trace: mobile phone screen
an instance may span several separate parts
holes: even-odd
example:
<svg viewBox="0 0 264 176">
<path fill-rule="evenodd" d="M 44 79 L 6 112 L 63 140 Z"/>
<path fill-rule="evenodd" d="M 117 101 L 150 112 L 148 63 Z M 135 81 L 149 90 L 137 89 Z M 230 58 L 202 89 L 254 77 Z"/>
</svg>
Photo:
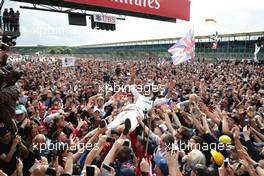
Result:
<svg viewBox="0 0 264 176">
<path fill-rule="evenodd" d="M 245 126 L 249 125 L 250 121 L 249 118 L 247 118 L 244 120 Z"/>
<path fill-rule="evenodd" d="M 129 147 L 130 146 L 130 142 L 128 141 L 124 141 L 123 146 L 125 146 Z"/>
<path fill-rule="evenodd" d="M 229 160 L 227 157 L 224 161 L 224 167 L 227 168 Z"/>
<path fill-rule="evenodd" d="M 107 137 L 106 142 L 113 143 L 115 140 L 112 138 L 111 137 Z"/>
<path fill-rule="evenodd" d="M 94 176 L 94 167 L 90 166 L 86 166 L 86 176 Z"/>
<path fill-rule="evenodd" d="M 101 120 L 100 123 L 100 128 L 105 128 L 106 124 L 105 120 Z"/>
<path fill-rule="evenodd" d="M 103 164 L 103 168 L 110 172 L 111 172 L 111 167 L 105 164 Z"/>
</svg>

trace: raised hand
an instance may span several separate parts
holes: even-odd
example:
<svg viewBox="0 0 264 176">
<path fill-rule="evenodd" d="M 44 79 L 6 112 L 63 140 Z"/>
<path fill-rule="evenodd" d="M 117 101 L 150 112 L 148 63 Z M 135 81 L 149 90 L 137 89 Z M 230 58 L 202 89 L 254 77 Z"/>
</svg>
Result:
<svg viewBox="0 0 264 176">
<path fill-rule="evenodd" d="M 163 113 L 167 113 L 167 114 L 171 113 L 171 109 L 168 107 L 166 106 L 168 105 L 165 105 L 161 106 L 161 108 Z"/>
<path fill-rule="evenodd" d="M 150 169 L 150 168 L 149 164 L 145 158 L 144 157 L 140 163 L 140 167 L 142 173 L 143 172 L 149 173 Z"/>
<path fill-rule="evenodd" d="M 78 121 L 78 127 L 76 127 L 80 129 L 85 123 L 85 121 L 80 118 Z"/>
<path fill-rule="evenodd" d="M 179 155 L 179 151 L 174 151 L 176 152 L 171 152 L 166 155 L 167 163 L 168 161 L 168 166 L 175 167 L 177 166 Z"/>
<path fill-rule="evenodd" d="M 98 141 L 98 145 L 100 146 L 104 146 L 106 143 L 107 136 L 106 135 L 102 135 L 102 137 L 101 135 Z"/>
<path fill-rule="evenodd" d="M 141 116 L 137 116 L 138 123 L 142 122 L 143 121 L 143 117 Z"/>
<path fill-rule="evenodd" d="M 199 109 L 203 112 L 205 112 L 209 109 L 208 108 L 202 101 L 199 101 L 198 104 Z"/>
<path fill-rule="evenodd" d="M 20 158 L 18 159 L 17 160 L 17 166 L 16 164 L 17 168 L 17 169 L 19 172 L 23 172 L 23 163 Z"/>
<path fill-rule="evenodd" d="M 115 146 L 120 147 L 122 146 L 125 140 L 121 138 L 123 136 L 121 135 L 119 139 L 118 138 L 114 144 Z"/>
<path fill-rule="evenodd" d="M 137 71 L 135 67 L 134 67 L 130 70 L 130 74 L 131 78 L 135 78 L 136 77 L 136 73 Z"/>
<path fill-rule="evenodd" d="M 173 112 L 181 112 L 182 111 L 181 107 L 177 105 L 174 103 L 171 105 L 172 107 Z"/>
<path fill-rule="evenodd" d="M 173 80 L 171 80 L 170 82 L 169 80 L 168 87 L 169 91 L 172 91 L 174 88 L 176 84 L 177 83 Z"/>
<path fill-rule="evenodd" d="M 238 126 L 234 126 L 236 127 L 233 127 L 231 133 L 232 131 L 234 139 L 239 139 L 240 135 L 240 131 Z"/>
<path fill-rule="evenodd" d="M 25 118 L 22 123 L 21 128 L 24 128 L 30 126 L 31 121 L 27 118 Z"/>
<path fill-rule="evenodd" d="M 243 134 L 245 138 L 246 141 L 250 139 L 250 128 L 249 130 L 247 126 L 246 125 L 243 129 Z"/>
<path fill-rule="evenodd" d="M 0 171 L 0 176 L 9 176 L 6 174 L 1 170 Z"/>
<path fill-rule="evenodd" d="M 22 141 L 20 136 L 17 135 L 13 141 L 12 145 L 13 144 L 15 146 L 21 143 L 21 141 Z"/>
<path fill-rule="evenodd" d="M 203 133 L 205 130 L 201 123 L 197 118 L 193 118 L 193 124 L 197 130 L 201 133 Z"/>
</svg>

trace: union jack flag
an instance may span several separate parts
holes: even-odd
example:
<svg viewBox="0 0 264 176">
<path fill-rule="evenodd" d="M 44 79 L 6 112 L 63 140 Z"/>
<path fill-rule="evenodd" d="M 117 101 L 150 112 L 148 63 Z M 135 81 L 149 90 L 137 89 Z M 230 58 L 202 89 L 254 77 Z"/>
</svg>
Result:
<svg viewBox="0 0 264 176">
<path fill-rule="evenodd" d="M 257 46 L 259 45 L 255 44 L 255 49 L 253 61 L 256 62 L 258 62 L 257 55 L 259 52 L 262 46 Z"/>
<path fill-rule="evenodd" d="M 217 49 L 218 45 L 218 43 L 216 42 L 214 42 L 212 48 L 213 49 Z"/>
<path fill-rule="evenodd" d="M 186 36 L 181 39 L 176 41 L 176 42 L 172 47 L 168 49 L 168 52 L 172 54 L 172 58 L 174 66 L 179 64 L 190 60 L 194 58 L 195 56 L 195 44 L 194 31 L 191 29 L 190 29 L 187 34 Z"/>
<path fill-rule="evenodd" d="M 214 36 L 210 38 L 215 42 L 213 42 L 212 49 L 217 49 L 218 47 L 219 37 L 218 36 L 218 32 L 217 32 L 213 35 Z"/>
</svg>

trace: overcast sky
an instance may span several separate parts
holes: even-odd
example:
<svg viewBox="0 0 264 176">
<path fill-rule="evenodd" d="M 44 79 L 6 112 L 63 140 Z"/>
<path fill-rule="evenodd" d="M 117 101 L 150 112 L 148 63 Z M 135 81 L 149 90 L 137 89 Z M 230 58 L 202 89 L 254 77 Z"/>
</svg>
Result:
<svg viewBox="0 0 264 176">
<path fill-rule="evenodd" d="M 117 21 L 117 30 L 113 32 L 96 30 L 90 29 L 90 22 L 88 21 L 88 27 L 72 26 L 68 26 L 68 18 L 66 14 L 53 13 L 49 12 L 35 11 L 23 9 L 19 9 L 19 5 L 27 5 L 8 0 L 4 5 L 4 8 L 11 7 L 20 10 L 21 16 L 21 36 L 17 41 L 17 45 L 79 45 L 103 43 L 137 40 L 177 37 L 184 35 L 190 26 L 194 26 L 195 35 L 204 35 L 211 34 L 217 30 L 221 34 L 225 33 L 244 32 L 264 31 L 264 22 L 263 18 L 264 6 L 264 0 L 192 0 L 191 5 L 191 18 L 190 22 L 172 23 L 149 20 L 131 17 L 126 17 L 126 21 Z M 204 21 L 208 18 L 212 18 L 217 21 L 217 25 L 209 24 Z"/>
</svg>

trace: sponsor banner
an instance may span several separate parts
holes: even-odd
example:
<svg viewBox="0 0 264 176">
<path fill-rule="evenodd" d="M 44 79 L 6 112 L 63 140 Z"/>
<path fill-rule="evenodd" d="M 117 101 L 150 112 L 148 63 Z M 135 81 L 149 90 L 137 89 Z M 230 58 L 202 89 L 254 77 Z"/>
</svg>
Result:
<svg viewBox="0 0 264 176">
<path fill-rule="evenodd" d="M 75 65 L 76 58 L 74 57 L 63 57 L 62 59 L 61 57 L 62 63 L 62 67 L 70 67 Z"/>
<path fill-rule="evenodd" d="M 132 12 L 136 14 L 143 14 L 169 18 L 176 19 L 189 20 L 190 16 L 190 0 L 63 0 L 66 2 L 74 3 L 79 4 L 83 4 L 91 6 L 95 6 L 105 8 L 120 10 L 125 11 Z"/>
<path fill-rule="evenodd" d="M 94 16 L 93 17 L 95 22 L 103 23 L 112 24 L 116 24 L 116 17 L 107 15 L 99 14 L 94 14 Z"/>
</svg>

